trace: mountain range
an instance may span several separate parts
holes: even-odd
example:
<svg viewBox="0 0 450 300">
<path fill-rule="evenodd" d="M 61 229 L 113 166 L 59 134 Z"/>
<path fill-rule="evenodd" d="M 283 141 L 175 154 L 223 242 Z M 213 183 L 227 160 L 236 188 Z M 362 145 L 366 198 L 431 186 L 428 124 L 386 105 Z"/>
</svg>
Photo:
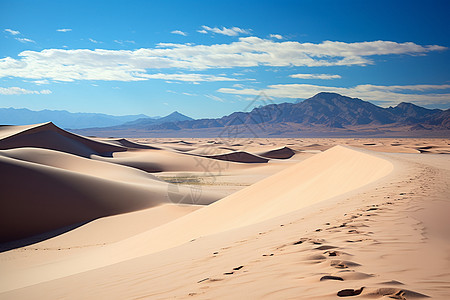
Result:
<svg viewBox="0 0 450 300">
<path fill-rule="evenodd" d="M 209 137 L 219 136 L 230 130 L 237 132 L 244 136 L 278 136 L 282 137 L 303 135 L 301 136 L 360 136 L 367 135 L 390 136 L 442 136 L 446 137 L 450 135 L 450 110 L 429 109 L 412 104 L 403 102 L 394 107 L 384 108 L 363 100 L 340 95 L 336 93 L 323 92 L 301 102 L 291 103 L 272 104 L 256 107 L 248 112 L 235 112 L 220 118 L 195 120 L 176 111 L 169 115 L 161 118 L 152 118 L 144 115 L 126 116 L 118 117 L 100 114 L 73 114 L 65 112 L 55 115 L 55 111 L 43 111 L 34 113 L 47 113 L 45 120 L 41 119 L 27 118 L 27 114 L 19 114 L 21 118 L 15 118 L 13 113 L 19 110 L 0 109 L 0 123 L 7 124 L 27 124 L 51 121 L 64 128 L 71 128 L 74 132 L 85 135 L 143 137 L 157 136 L 162 137 Z M 116 122 L 112 125 L 104 125 L 109 122 Z M 84 126 L 93 123 L 98 124 L 94 126 Z M 91 122 L 83 121 L 95 119 Z M 66 118 L 60 118 L 63 114 Z"/>
<path fill-rule="evenodd" d="M 412 104 L 403 102 L 394 107 L 383 108 L 366 101 L 356 98 L 351 98 L 334 93 L 322 92 L 310 98 L 298 103 L 290 103 L 272 104 L 254 108 L 249 112 L 235 112 L 222 118 L 193 120 L 189 118 L 183 119 L 182 115 L 175 112 L 177 118 L 167 118 L 162 122 L 146 118 L 101 130 L 86 129 L 79 133 L 88 133 L 96 135 L 113 135 L 118 134 L 126 136 L 131 134 L 137 136 L 153 135 L 162 136 L 213 136 L 231 128 L 236 131 L 246 131 L 247 135 L 270 136 L 294 136 L 300 132 L 304 135 L 309 133 L 313 136 L 328 133 L 333 136 L 343 135 L 348 136 L 364 134 L 395 134 L 400 131 L 405 132 L 417 131 L 422 135 L 428 135 L 430 131 L 440 131 L 440 135 L 446 135 L 450 127 L 450 110 L 429 109 Z"/>
<path fill-rule="evenodd" d="M 145 128 L 153 126 L 156 126 L 164 124 L 174 124 L 179 122 L 188 121 L 196 121 L 192 118 L 182 114 L 176 111 L 166 116 L 157 119 L 153 118 L 140 118 L 136 120 L 128 122 L 124 124 L 113 127 L 118 129 L 129 128 Z"/>
<path fill-rule="evenodd" d="M 0 124 L 5 125 L 26 125 L 39 123 L 52 122 L 58 126 L 64 128 L 69 128 L 76 129 L 92 127 L 108 127 L 118 125 L 141 118 L 148 118 L 152 119 L 160 117 L 149 117 L 143 114 L 135 115 L 116 116 L 112 115 L 97 113 L 73 113 L 63 110 L 48 110 L 34 111 L 24 108 L 20 109 L 10 108 L 0 108 Z"/>
<path fill-rule="evenodd" d="M 450 110 L 428 109 L 409 103 L 401 103 L 394 107 L 383 108 L 357 98 L 352 98 L 333 93 L 327 93 L 323 92 L 316 95 L 299 103 L 290 103 L 272 104 L 255 108 L 249 112 L 236 112 L 218 119 L 207 119 L 180 121 L 171 123 L 149 124 L 141 124 L 137 128 L 149 130 L 174 129 L 174 130 L 219 127 L 247 124 L 277 124 L 282 123 L 287 124 L 292 123 L 310 127 L 318 126 L 338 129 L 343 128 L 351 129 L 356 126 L 375 126 L 396 124 L 401 125 L 419 125 L 429 129 L 450 129 Z"/>
</svg>

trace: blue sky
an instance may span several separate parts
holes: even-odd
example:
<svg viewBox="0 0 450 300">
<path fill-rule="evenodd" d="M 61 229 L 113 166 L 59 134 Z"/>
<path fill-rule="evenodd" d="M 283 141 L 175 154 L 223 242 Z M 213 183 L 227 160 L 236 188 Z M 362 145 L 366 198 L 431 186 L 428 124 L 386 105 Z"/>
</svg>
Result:
<svg viewBox="0 0 450 300">
<path fill-rule="evenodd" d="M 0 107 L 28 108 L 33 110 L 62 109 L 74 112 L 98 112 L 119 115 L 130 114 L 165 115 L 176 110 L 195 118 L 218 117 L 244 109 L 252 99 L 263 92 L 276 102 L 290 102 L 311 97 L 319 91 L 332 91 L 369 101 L 382 106 L 394 105 L 405 100 L 425 107 L 446 109 L 450 107 L 450 38 L 450 1 L 171 1 L 0 1 Z"/>
</svg>

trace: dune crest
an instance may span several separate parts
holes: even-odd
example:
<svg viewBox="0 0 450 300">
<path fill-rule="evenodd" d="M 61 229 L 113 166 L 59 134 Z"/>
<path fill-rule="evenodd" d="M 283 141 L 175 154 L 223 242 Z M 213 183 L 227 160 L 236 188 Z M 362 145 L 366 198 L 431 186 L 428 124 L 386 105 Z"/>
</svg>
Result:
<svg viewBox="0 0 450 300">
<path fill-rule="evenodd" d="M 258 153 L 258 155 L 266 158 L 273 159 L 288 159 L 295 155 L 295 151 L 294 151 L 290 148 L 286 146 L 284 146 L 284 147 L 267 151 L 265 152 Z"/>
<path fill-rule="evenodd" d="M 141 144 L 127 140 L 127 139 L 122 138 L 120 139 L 104 139 L 103 142 L 110 144 L 116 145 L 122 147 L 124 147 L 132 149 L 146 149 L 159 150 L 160 148 L 152 146 L 146 145 Z"/>
<path fill-rule="evenodd" d="M 112 152 L 126 151 L 125 147 L 104 143 L 97 141 L 68 132 L 56 126 L 53 123 L 50 122 L 41 124 L 25 126 L 4 126 L 0 127 L 0 150 L 27 147 L 34 147 L 55 150 L 73 154 L 85 157 L 89 157 L 93 154 L 106 156 L 110 156 Z"/>
<path fill-rule="evenodd" d="M 269 160 L 263 157 L 243 151 L 233 151 L 235 152 L 223 153 L 225 154 L 209 155 L 204 155 L 203 157 L 233 162 L 244 163 L 265 163 L 269 161 Z"/>
</svg>

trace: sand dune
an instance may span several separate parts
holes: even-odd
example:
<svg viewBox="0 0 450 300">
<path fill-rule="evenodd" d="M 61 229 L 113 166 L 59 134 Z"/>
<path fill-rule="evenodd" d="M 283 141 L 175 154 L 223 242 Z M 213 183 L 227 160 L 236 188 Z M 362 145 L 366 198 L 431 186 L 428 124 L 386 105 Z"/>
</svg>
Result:
<svg viewBox="0 0 450 300">
<path fill-rule="evenodd" d="M 354 150 L 342 147 L 336 147 L 321 154 L 299 163 L 287 169 L 206 207 L 171 222 L 112 245 L 108 249 L 108 255 L 104 254 L 102 248 L 72 259 L 63 263 L 53 270 L 54 266 L 48 266 L 50 269 L 40 271 L 51 276 L 65 276 L 127 260 L 177 246 L 203 236 L 214 234 L 262 222 L 297 210 L 353 190 L 376 180 L 388 174 L 392 169 L 392 164 L 382 159 Z M 44 276 L 38 280 L 45 280 Z"/>
<path fill-rule="evenodd" d="M 271 159 L 288 159 L 292 157 L 295 153 L 293 150 L 288 147 L 284 146 L 284 147 L 259 153 L 257 154 L 260 156 Z"/>
<path fill-rule="evenodd" d="M 172 151 L 147 150 L 136 153 L 123 152 L 121 153 L 115 153 L 113 157 L 93 157 L 98 160 L 99 160 L 128 166 L 152 173 L 163 172 L 184 171 L 211 172 L 217 172 L 221 170 L 242 168 L 243 166 L 233 161 L 228 161 L 224 162 L 217 160 L 213 157 L 194 155 L 187 153 L 180 153 Z"/>
<path fill-rule="evenodd" d="M 123 139 L 103 139 L 102 141 L 106 143 L 112 144 L 132 149 L 152 149 L 157 150 L 161 148 L 145 145 L 130 141 L 126 139 L 122 138 Z"/>
<path fill-rule="evenodd" d="M 94 141 L 89 139 L 77 136 L 62 130 L 50 123 L 33 126 L 9 126 L 3 128 L 0 148 L 9 150 L 0 150 L 1 186 L 0 193 L 4 201 L 0 202 L 0 218 L 2 222 L 0 229 L 0 241 L 5 242 L 23 238 L 71 225 L 90 221 L 102 217 L 144 209 L 166 203 L 208 204 L 220 198 L 220 194 L 206 191 L 195 192 L 192 188 L 168 184 L 142 170 L 85 158 L 93 155 L 97 156 L 115 151 L 124 151 L 125 148 Z"/>
<path fill-rule="evenodd" d="M 0 156 L 41 165 L 53 167 L 87 175 L 95 176 L 100 178 L 132 183 L 148 184 L 148 180 L 158 180 L 158 178 L 151 174 L 137 169 L 115 164 L 106 163 L 98 160 L 90 159 L 58 151 L 38 148 L 31 148 L 26 147 L 7 150 L 0 150 Z"/>
<path fill-rule="evenodd" d="M 153 179 L 148 179 L 145 185 L 138 183 L 123 182 L 37 164 L 4 157 L 0 157 L 0 165 L 2 172 L 8 176 L 2 176 L 2 199 L 9 199 L 1 202 L 0 216 L 2 223 L 0 230 L 0 240 L 4 242 L 25 237 L 77 223 L 91 221 L 100 217 L 133 211 L 156 206 L 165 203 L 179 203 L 184 201 L 192 203 L 211 203 L 219 198 L 213 194 L 205 192 L 193 198 L 184 196 L 190 192 L 188 188 L 175 186 L 172 190 L 169 184 Z"/>
<path fill-rule="evenodd" d="M 50 122 L 31 126 L 4 126 L 0 128 L 0 149 L 8 149 L 24 147 L 34 147 L 61 151 L 81 156 L 88 157 L 93 154 L 102 155 L 111 155 L 112 152 L 121 151 L 125 151 L 127 148 L 103 143 L 70 133 L 59 128 Z"/>
<path fill-rule="evenodd" d="M 260 156 L 243 151 L 233 151 L 235 152 L 223 153 L 225 154 L 210 155 L 206 155 L 203 157 L 220 160 L 242 163 L 265 163 L 269 160 L 265 158 Z"/>
<path fill-rule="evenodd" d="M 170 204 L 164 204 L 149 208 L 116 215 L 109 216 L 96 219 L 88 223 L 76 224 L 73 226 L 63 227 L 58 230 L 49 232 L 29 238 L 1 244 L 0 252 L 6 249 L 13 249 L 24 246 L 28 249 L 33 249 L 45 251 L 50 250 L 63 250 L 70 253 L 85 250 L 93 247 L 106 245 L 120 241 L 134 235 L 144 232 L 180 217 L 202 207 L 202 205 Z M 40 262 L 45 262 L 42 258 Z"/>
<path fill-rule="evenodd" d="M 183 243 L 198 237 L 249 225 L 273 218 L 348 192 L 372 182 L 388 174 L 393 170 L 392 164 L 380 158 L 358 151 L 342 147 L 335 147 L 323 153 L 310 158 L 253 185 L 235 193 L 211 205 L 168 224 L 157 229 L 123 242 L 121 247 L 130 248 L 129 251 L 118 250 L 119 252 L 138 256 L 157 251 Z M 151 247 L 141 247 L 141 242 L 148 246 L 148 241 L 155 239 L 160 240 L 176 228 L 185 228 L 181 233 Z"/>
<path fill-rule="evenodd" d="M 0 240 L 13 242 L 0 244 L 6 251 L 0 254 L 0 299 L 61 298 L 206 298 L 210 299 L 235 298 L 244 293 L 252 298 L 293 299 L 334 299 L 338 297 L 433 298 L 444 299 L 450 294 L 448 269 L 449 229 L 446 217 L 450 211 L 448 203 L 450 160 L 447 155 L 432 155 L 426 153 L 449 153 L 449 140 L 387 139 L 276 139 L 213 141 L 199 139 L 165 140 L 150 139 L 130 140 L 121 139 L 98 141 L 74 135 L 48 124 L 0 127 L 0 197 Z M 232 179 L 236 185 L 244 183 L 235 193 L 223 198 L 217 193 Z M 388 154 L 358 149 L 354 147 L 384 152 L 412 152 Z M 185 183 L 170 185 L 161 179 Z"/>
</svg>

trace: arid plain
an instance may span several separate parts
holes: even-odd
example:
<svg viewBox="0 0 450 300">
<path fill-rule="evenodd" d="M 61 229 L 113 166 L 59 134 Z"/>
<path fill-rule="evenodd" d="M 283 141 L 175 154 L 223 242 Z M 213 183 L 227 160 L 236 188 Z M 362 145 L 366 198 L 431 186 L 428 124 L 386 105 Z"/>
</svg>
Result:
<svg viewBox="0 0 450 300">
<path fill-rule="evenodd" d="M 335 299 L 339 297 L 397 299 L 433 298 L 448 299 L 450 292 L 450 154 L 450 139 L 388 138 L 346 138 L 326 139 L 302 138 L 144 139 L 114 139 L 88 138 L 72 134 L 49 123 L 26 126 L 1 126 L 0 131 L 1 198 L 0 225 L 0 299 L 196 299 Z"/>
</svg>

